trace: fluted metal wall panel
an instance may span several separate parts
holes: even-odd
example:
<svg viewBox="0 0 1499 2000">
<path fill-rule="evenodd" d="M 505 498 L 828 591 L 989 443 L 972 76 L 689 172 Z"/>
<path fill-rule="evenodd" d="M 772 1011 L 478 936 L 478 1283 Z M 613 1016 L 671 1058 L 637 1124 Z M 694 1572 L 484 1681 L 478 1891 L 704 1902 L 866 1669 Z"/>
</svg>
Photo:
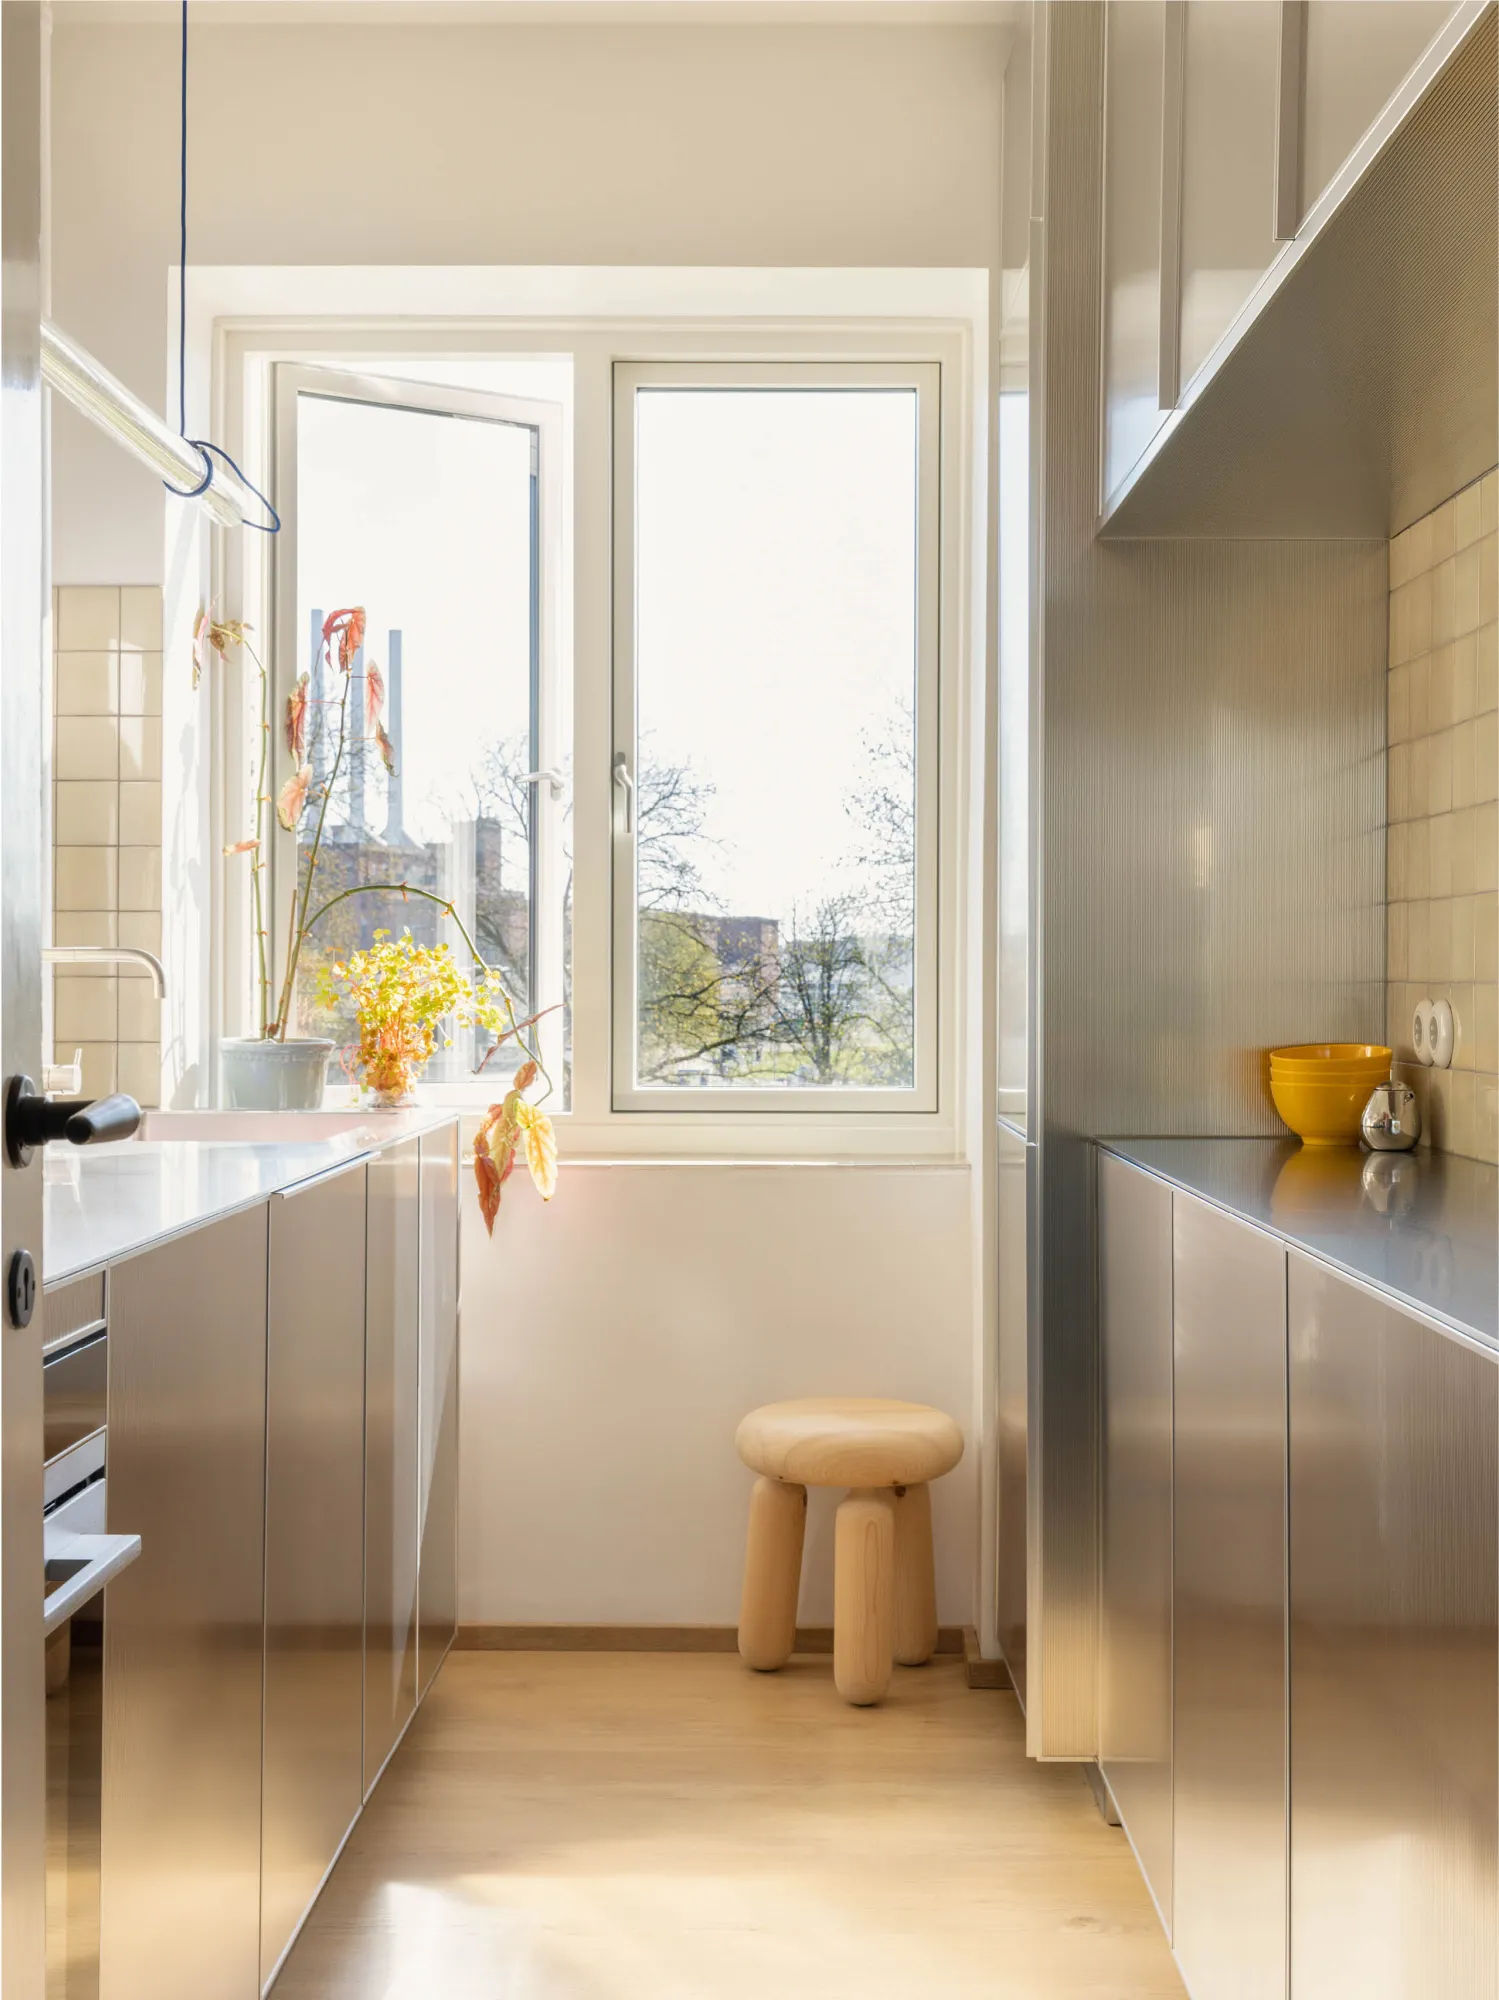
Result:
<svg viewBox="0 0 1499 2000">
<path fill-rule="evenodd" d="M 1039 399 L 1037 664 L 1032 809 L 1038 861 L 1030 1134 L 1039 1142 L 1028 1435 L 1029 1529 L 1028 1729 L 1035 1754 L 1091 1758 L 1097 1749 L 1098 1545 L 1098 1387 L 1091 1138 L 1126 1133 L 1266 1134 L 1278 1129 L 1259 1072 L 1266 1044 L 1317 1037 L 1375 1038 L 1382 1023 L 1384 960 L 1384 730 L 1388 551 L 1383 542 L 1101 542 L 1096 538 L 1103 8 L 1084 0 L 1047 10 L 1044 255 L 1033 318 L 1032 391 Z"/>
<path fill-rule="evenodd" d="M 1493 466 L 1499 425 L 1499 202 L 1499 20 L 1489 11 L 1199 393 L 1186 420 L 1141 468 L 1109 519 L 1108 535 L 1394 535 Z"/>
</svg>

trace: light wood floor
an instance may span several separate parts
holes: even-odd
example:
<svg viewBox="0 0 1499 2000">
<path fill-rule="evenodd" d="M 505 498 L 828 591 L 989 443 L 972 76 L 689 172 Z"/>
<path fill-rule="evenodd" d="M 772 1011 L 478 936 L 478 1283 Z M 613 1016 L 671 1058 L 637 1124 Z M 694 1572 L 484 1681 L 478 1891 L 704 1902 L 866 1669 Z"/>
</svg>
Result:
<svg viewBox="0 0 1499 2000">
<path fill-rule="evenodd" d="M 451 1657 L 323 1894 L 274 1991 L 278 2000 L 928 2000 L 1182 2000 L 1183 1991 L 1123 1834 L 1102 1824 L 1078 1769 L 1027 1763 L 1015 1697 L 966 1689 L 960 1661 L 898 1671 L 886 1707 L 852 1711 L 835 1698 L 827 1659 L 798 1659 L 777 1676 L 751 1675 L 733 1656 L 457 1653 Z"/>
</svg>

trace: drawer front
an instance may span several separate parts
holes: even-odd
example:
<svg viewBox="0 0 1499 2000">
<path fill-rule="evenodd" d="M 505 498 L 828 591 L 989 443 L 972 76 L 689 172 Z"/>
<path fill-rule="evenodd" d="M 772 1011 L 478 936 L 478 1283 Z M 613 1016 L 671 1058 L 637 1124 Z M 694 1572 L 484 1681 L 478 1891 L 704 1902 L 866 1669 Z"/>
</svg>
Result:
<svg viewBox="0 0 1499 2000">
<path fill-rule="evenodd" d="M 105 1426 L 107 1411 L 107 1335 L 101 1332 L 66 1348 L 47 1360 L 43 1368 L 44 1458 L 48 1462 Z"/>
<path fill-rule="evenodd" d="M 44 1354 L 91 1327 L 102 1327 L 106 1316 L 105 1273 L 95 1273 L 44 1289 L 42 1303 L 42 1329 Z"/>
</svg>

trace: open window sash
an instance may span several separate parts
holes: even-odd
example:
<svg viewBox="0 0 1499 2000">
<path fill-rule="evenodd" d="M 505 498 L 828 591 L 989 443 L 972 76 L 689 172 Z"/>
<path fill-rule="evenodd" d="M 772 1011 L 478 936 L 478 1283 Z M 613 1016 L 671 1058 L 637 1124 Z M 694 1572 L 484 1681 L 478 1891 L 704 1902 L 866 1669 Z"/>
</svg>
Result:
<svg viewBox="0 0 1499 2000">
<path fill-rule="evenodd" d="M 281 723 L 288 693 L 306 672 L 312 699 L 313 800 L 330 775 L 329 733 L 316 734 L 339 697 L 337 668 L 321 660 L 320 621 L 350 603 L 368 607 L 365 653 L 385 674 L 385 725 L 394 745 L 391 775 L 349 701 L 351 745 L 330 810 L 313 907 L 354 880 L 411 881 L 448 901 L 526 1013 L 542 1015 L 533 1033 L 561 1099 L 564 1074 L 566 811 L 570 786 L 557 671 L 562 407 L 553 402 L 283 362 L 275 366 L 275 480 L 284 524 L 274 552 L 272 798 L 287 764 Z M 385 927 L 449 945 L 461 965 L 470 959 L 458 925 L 424 897 L 351 897 L 348 915 L 324 948 L 366 942 L 372 905 Z M 269 928 L 276 991 L 286 974 L 300 842 L 271 816 Z M 312 457 L 336 451 L 338 438 L 351 440 L 364 475 L 353 521 L 329 520 L 328 491 L 317 497 Z M 500 1095 L 516 1055 L 509 1047 L 472 1079 L 467 1049 L 432 1068 L 437 1084 L 485 1098 Z M 428 577 L 399 575 L 403 523 L 415 565 L 424 547 L 441 555 Z M 354 586 L 336 604 L 313 601 L 334 570 Z M 328 555 L 367 536 L 373 566 Z M 425 607 L 416 632 L 388 614 L 388 604 Z M 465 479 L 445 480 L 443 467 L 461 459 Z M 524 838 L 523 872 L 505 851 Z"/>
</svg>

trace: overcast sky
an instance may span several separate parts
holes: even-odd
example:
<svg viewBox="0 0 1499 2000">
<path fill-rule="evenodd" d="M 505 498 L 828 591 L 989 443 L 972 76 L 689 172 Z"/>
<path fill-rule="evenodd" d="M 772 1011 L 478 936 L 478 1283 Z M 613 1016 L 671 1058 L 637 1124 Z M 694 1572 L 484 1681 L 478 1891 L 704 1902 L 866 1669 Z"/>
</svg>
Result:
<svg viewBox="0 0 1499 2000">
<path fill-rule="evenodd" d="M 711 885 L 727 911 L 782 919 L 841 887 L 858 840 L 844 805 L 870 778 L 862 738 L 910 711 L 915 641 L 915 395 L 907 391 L 646 393 L 639 400 L 637 603 L 641 724 L 658 759 L 686 764 L 713 787 Z M 369 653 L 386 665 L 388 628 L 404 632 L 405 702 L 402 762 L 408 832 L 441 839 L 446 827 L 435 807 L 496 737 L 525 730 L 528 675 L 528 434 L 507 427 L 303 399 L 298 504 L 298 593 L 304 634 L 310 610 L 364 602 L 370 613 Z M 407 363 L 400 372 L 567 402 L 571 370 L 565 361 Z"/>
</svg>

